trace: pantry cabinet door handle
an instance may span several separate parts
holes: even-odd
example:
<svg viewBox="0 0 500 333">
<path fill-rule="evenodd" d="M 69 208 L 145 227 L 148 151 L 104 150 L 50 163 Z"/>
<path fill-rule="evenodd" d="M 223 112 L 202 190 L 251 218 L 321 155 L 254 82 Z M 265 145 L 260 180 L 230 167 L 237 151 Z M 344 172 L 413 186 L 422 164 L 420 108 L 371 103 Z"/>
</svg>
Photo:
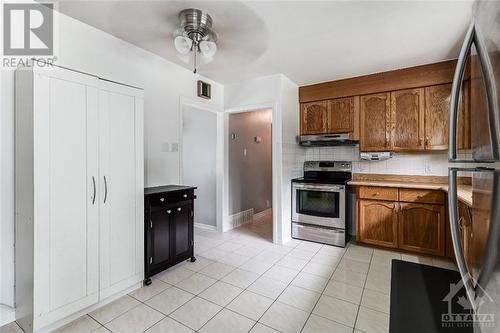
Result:
<svg viewBox="0 0 500 333">
<path fill-rule="evenodd" d="M 93 188 L 92 204 L 93 205 L 95 204 L 96 194 L 96 187 L 95 178 L 96 177 L 92 176 Z"/>
<path fill-rule="evenodd" d="M 105 192 L 104 199 L 103 203 L 106 203 L 107 199 L 108 192 L 107 181 L 106 176 L 102 177 L 104 178 Z"/>
</svg>

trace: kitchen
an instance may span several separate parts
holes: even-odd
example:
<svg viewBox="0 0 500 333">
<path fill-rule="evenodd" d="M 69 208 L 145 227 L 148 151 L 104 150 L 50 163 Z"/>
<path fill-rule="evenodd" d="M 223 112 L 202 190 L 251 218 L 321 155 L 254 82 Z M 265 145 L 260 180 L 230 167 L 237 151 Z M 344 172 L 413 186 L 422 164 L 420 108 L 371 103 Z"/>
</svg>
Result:
<svg viewBox="0 0 500 333">
<path fill-rule="evenodd" d="M 232 1 L 227 3 L 141 2 L 104 2 L 63 2 L 52 12 L 57 21 L 57 69 L 45 70 L 35 67 L 2 69 L 2 225 L 0 331 L 121 332 L 213 331 L 218 332 L 410 332 L 473 331 L 494 332 L 498 297 L 496 235 L 498 180 L 498 151 L 497 49 L 497 2 L 394 2 L 390 3 L 298 2 L 289 3 Z M 273 190 L 260 199 L 265 207 L 248 213 L 231 210 L 233 175 L 228 152 L 239 137 L 229 127 L 230 115 L 267 110 L 273 133 L 263 137 L 254 129 L 240 150 L 245 158 L 252 159 L 251 147 L 269 146 L 270 173 L 263 177 Z M 203 181 L 189 182 L 197 166 L 183 167 L 192 144 L 202 140 L 211 155 Z M 290 20 L 308 22 L 309 34 L 296 32 L 304 48 L 285 38 L 281 5 L 287 6 Z M 194 130 L 186 140 L 187 110 L 209 111 L 210 131 Z M 200 41 L 189 22 L 199 14 L 205 35 Z M 322 50 L 325 41 L 337 40 L 334 56 Z M 210 207 L 210 221 L 202 219 L 197 207 Z M 358 38 L 354 44 L 345 32 L 349 30 Z M 309 66 L 301 66 L 305 57 L 311 57 Z M 136 14 L 145 25 L 138 30 Z M 285 60 L 280 50 L 289 50 Z"/>
</svg>

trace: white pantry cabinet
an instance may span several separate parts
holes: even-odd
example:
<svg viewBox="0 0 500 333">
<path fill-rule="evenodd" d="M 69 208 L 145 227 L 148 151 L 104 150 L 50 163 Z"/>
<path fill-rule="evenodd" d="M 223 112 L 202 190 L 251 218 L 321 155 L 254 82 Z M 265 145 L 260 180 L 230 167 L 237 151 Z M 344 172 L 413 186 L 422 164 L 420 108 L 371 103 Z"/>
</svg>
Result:
<svg viewBox="0 0 500 333">
<path fill-rule="evenodd" d="M 142 90 L 102 80 L 97 77 L 62 68 L 38 70 L 30 67 L 16 70 L 16 155 L 15 159 L 16 171 L 16 318 L 26 332 L 44 330 L 53 325 L 141 282 L 143 275 L 143 137 L 143 109 Z"/>
</svg>

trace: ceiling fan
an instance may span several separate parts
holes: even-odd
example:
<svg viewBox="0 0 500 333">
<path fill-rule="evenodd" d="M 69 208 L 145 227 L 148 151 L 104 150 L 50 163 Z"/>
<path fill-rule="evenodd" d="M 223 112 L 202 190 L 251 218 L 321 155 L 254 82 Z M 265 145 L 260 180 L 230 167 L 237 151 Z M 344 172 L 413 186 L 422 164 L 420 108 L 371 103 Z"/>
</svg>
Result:
<svg viewBox="0 0 500 333">
<path fill-rule="evenodd" d="M 205 62 L 211 62 L 217 51 L 217 34 L 212 28 L 212 19 L 209 14 L 200 10 L 192 8 L 182 10 L 179 14 L 180 27 L 174 31 L 174 46 L 183 61 L 189 61 L 190 53 L 192 54 L 193 60 L 193 73 L 197 73 L 197 57 L 199 53 Z"/>
</svg>

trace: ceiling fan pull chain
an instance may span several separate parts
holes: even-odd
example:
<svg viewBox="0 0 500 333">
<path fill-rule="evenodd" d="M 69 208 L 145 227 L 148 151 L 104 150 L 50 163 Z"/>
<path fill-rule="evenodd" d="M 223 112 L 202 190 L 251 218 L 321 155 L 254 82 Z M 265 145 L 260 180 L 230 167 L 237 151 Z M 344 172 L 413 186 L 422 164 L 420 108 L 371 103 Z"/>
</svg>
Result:
<svg viewBox="0 0 500 333">
<path fill-rule="evenodd" d="M 194 62 L 194 68 L 193 73 L 197 74 L 197 54 L 198 44 L 199 43 L 195 42 L 193 48 L 193 52 L 194 56 L 193 54 Z"/>
</svg>

